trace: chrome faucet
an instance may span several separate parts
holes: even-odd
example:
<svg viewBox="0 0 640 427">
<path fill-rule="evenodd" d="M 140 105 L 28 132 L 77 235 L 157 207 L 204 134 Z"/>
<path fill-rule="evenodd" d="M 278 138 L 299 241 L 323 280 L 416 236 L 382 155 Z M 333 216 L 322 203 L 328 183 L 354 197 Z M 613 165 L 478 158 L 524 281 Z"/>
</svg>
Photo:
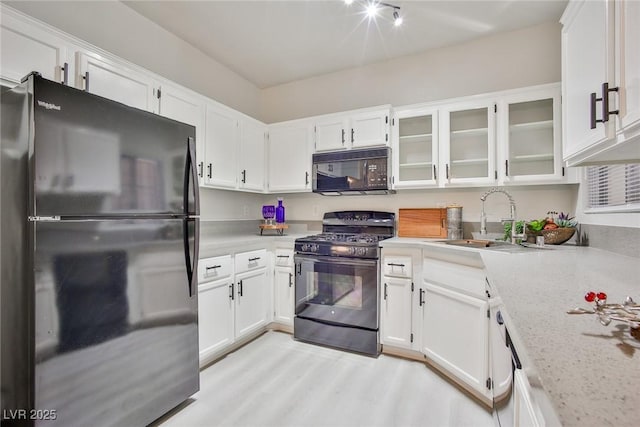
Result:
<svg viewBox="0 0 640 427">
<path fill-rule="evenodd" d="M 510 217 L 502 220 L 502 222 L 511 222 L 511 243 L 515 244 L 518 238 L 522 240 L 526 240 L 526 236 L 524 226 L 521 234 L 516 233 L 516 225 L 517 221 L 516 216 L 516 205 L 512 196 L 505 190 L 500 188 L 494 187 L 483 194 L 480 198 L 482 202 L 481 209 L 481 218 L 480 235 L 487 235 L 486 224 L 486 215 L 484 205 L 486 199 L 490 194 L 497 193 L 503 193 L 508 199 L 510 203 Z"/>
</svg>

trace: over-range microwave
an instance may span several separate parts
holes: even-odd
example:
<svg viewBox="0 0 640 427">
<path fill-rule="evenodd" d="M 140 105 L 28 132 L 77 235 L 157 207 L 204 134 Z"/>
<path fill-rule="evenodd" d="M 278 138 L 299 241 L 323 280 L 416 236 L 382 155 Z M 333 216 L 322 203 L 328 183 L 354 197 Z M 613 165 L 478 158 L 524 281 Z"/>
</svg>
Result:
<svg viewBox="0 0 640 427">
<path fill-rule="evenodd" d="M 312 185 L 313 192 L 328 195 L 355 194 L 386 194 L 392 192 L 390 186 L 391 155 L 389 147 L 331 152 L 313 154 Z"/>
</svg>

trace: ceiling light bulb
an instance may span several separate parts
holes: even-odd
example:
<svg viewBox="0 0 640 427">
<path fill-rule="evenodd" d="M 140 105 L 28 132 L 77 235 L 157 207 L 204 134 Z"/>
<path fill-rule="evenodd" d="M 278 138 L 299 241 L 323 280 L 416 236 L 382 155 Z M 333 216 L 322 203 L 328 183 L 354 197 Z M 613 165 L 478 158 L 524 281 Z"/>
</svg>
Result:
<svg viewBox="0 0 640 427">
<path fill-rule="evenodd" d="M 351 5 L 353 2 L 353 0 L 344 0 L 344 3 L 347 5 Z"/>
<path fill-rule="evenodd" d="M 397 11 L 395 11 L 393 12 L 394 24 L 395 26 L 399 26 L 402 25 L 403 21 L 403 18 L 400 16 L 399 15 Z"/>
<path fill-rule="evenodd" d="M 378 5 L 375 3 L 369 3 L 367 7 L 366 6 L 366 11 L 367 15 L 371 18 L 373 18 L 377 15 L 378 11 Z"/>
</svg>

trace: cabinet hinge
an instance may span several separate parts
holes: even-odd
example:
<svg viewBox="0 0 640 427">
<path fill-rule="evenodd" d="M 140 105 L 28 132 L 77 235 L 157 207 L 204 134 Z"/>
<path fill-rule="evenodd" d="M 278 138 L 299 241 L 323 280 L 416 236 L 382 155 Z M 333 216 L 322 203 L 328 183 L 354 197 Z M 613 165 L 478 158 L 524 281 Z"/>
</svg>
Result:
<svg viewBox="0 0 640 427">
<path fill-rule="evenodd" d="M 494 104 L 494 112 L 497 113 L 497 104 Z"/>
<path fill-rule="evenodd" d="M 159 87 L 156 92 L 157 99 L 160 99 L 161 97 L 161 90 Z"/>
<path fill-rule="evenodd" d="M 392 121 L 392 126 L 395 126 L 395 118 L 393 118 Z"/>
<path fill-rule="evenodd" d="M 411 286 L 411 292 L 414 292 L 414 284 L 412 281 Z"/>
<path fill-rule="evenodd" d="M 410 335 L 410 341 L 412 344 L 414 340 L 414 336 L 412 332 Z"/>
<path fill-rule="evenodd" d="M 498 179 L 498 174 L 497 170 L 494 170 L 494 179 L 498 180 L 496 179 Z"/>
<path fill-rule="evenodd" d="M 388 141 L 388 134 L 385 134 L 385 141 Z"/>
<path fill-rule="evenodd" d="M 394 176 L 392 176 L 391 179 L 392 184 L 394 184 Z"/>
<path fill-rule="evenodd" d="M 385 116 L 385 124 L 388 124 L 388 116 Z"/>
<path fill-rule="evenodd" d="M 487 378 L 486 383 L 486 387 L 489 391 L 490 390 L 492 389 L 492 380 L 489 376 L 489 378 Z"/>
<path fill-rule="evenodd" d="M 488 298 L 491 298 L 491 294 L 490 293 L 488 290 L 485 290 L 485 292 Z"/>
<path fill-rule="evenodd" d="M 487 318 L 490 318 L 490 309 L 487 309 Z"/>
</svg>

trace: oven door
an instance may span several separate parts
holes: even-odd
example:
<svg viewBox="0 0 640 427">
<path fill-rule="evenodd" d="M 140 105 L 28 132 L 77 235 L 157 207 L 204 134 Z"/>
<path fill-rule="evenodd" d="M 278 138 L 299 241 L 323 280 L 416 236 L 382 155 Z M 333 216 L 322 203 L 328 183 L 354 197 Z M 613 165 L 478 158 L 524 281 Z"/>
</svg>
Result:
<svg viewBox="0 0 640 427">
<path fill-rule="evenodd" d="M 379 322 L 378 317 L 378 281 L 379 275 L 378 260 L 372 260 L 319 256 L 295 255 L 295 296 L 296 302 L 295 311 L 297 317 L 325 323 L 377 330 Z"/>
</svg>

